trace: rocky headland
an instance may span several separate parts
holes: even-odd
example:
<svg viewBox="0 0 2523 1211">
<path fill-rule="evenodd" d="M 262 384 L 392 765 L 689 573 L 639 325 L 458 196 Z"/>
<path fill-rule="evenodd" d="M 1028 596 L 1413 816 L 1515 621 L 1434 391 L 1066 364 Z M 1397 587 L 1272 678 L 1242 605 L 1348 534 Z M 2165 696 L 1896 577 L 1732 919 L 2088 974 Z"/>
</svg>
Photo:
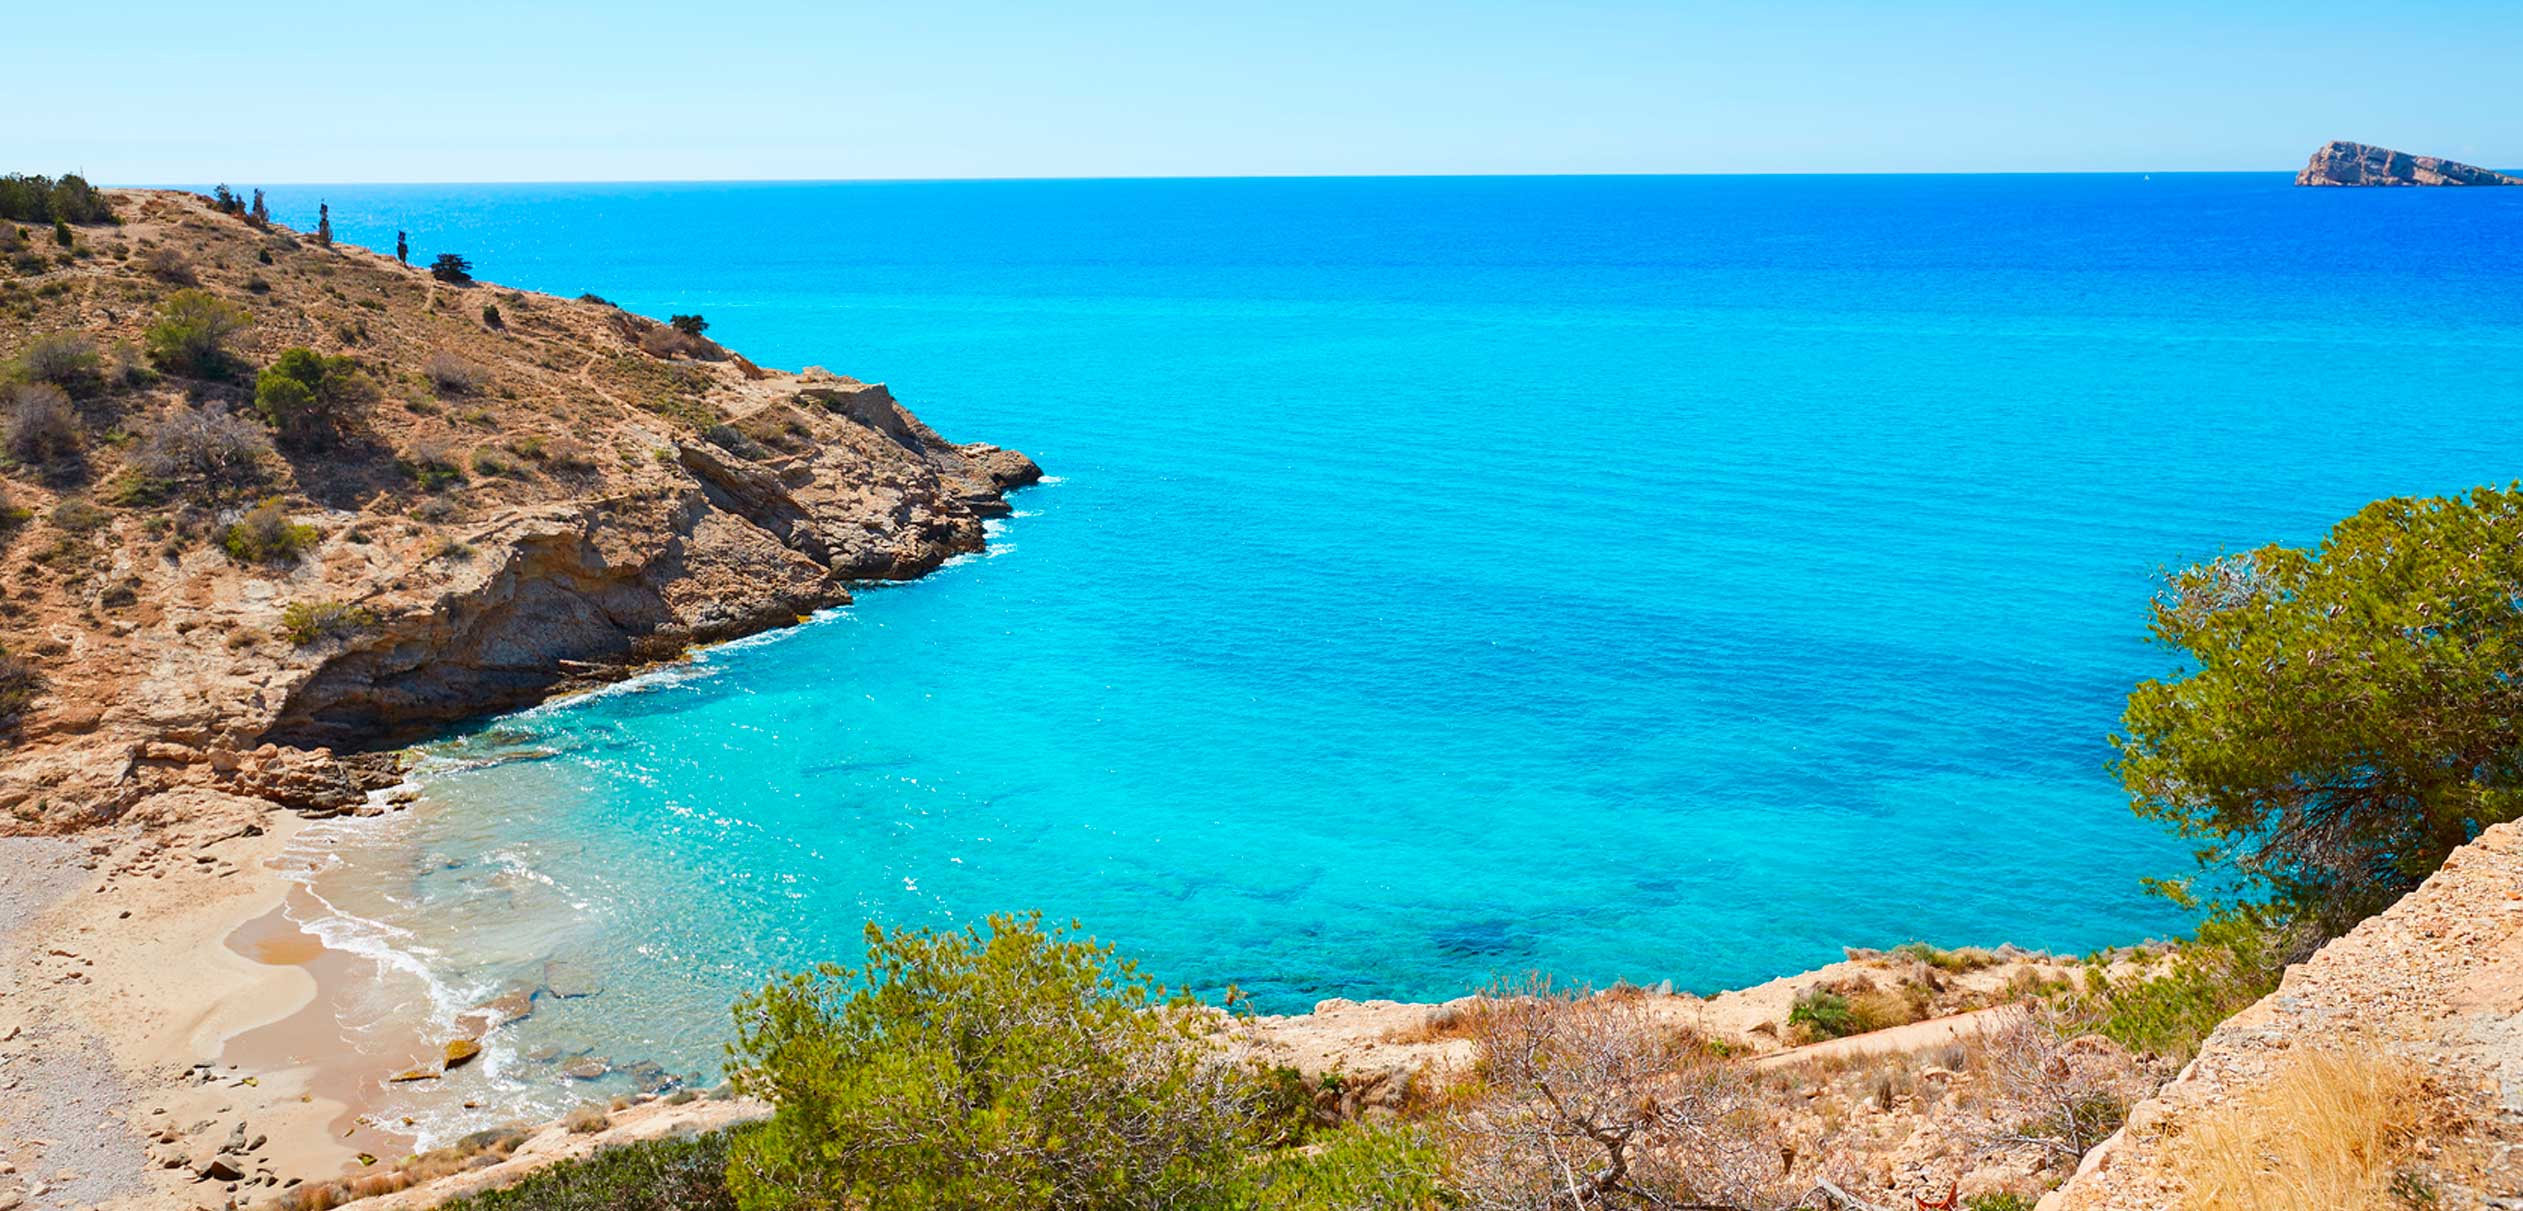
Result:
<svg viewBox="0 0 2523 1211">
<path fill-rule="evenodd" d="M 2316 151 L 2294 180 L 2298 186 L 2490 186 L 2523 185 L 2523 179 L 2462 163 L 2430 156 L 2422 156 L 2356 142 L 2332 141 Z"/>
<path fill-rule="evenodd" d="M 397 782 L 395 746 L 444 724 L 621 678 L 696 646 L 787 625 L 851 599 L 852 584 L 915 577 L 985 545 L 985 522 L 1041 472 L 1016 451 L 944 440 L 875 382 L 763 368 L 704 337 L 605 303 L 513 290 L 317 237 L 190 193 L 116 190 L 114 224 L 0 224 L 0 353 L 17 381 L 0 389 L 0 993 L 0 1206 L 205 1205 L 391 1152 L 392 1124 L 352 1124 L 314 1049 L 284 1041 L 289 1070 L 242 1073 L 210 1061 L 232 1037 L 307 1009 L 319 994 L 308 968 L 240 954 L 232 939 L 245 924 L 274 916 L 291 886 L 274 867 L 288 838 L 310 818 L 387 810 L 371 793 Z M 259 374 L 294 355 L 343 389 L 320 430 L 277 423 Z M 208 351 L 171 349 L 163 319 L 184 306 L 228 329 Z"/>
<path fill-rule="evenodd" d="M 204 786 L 316 810 L 351 808 L 378 774 L 333 759 L 670 658 L 691 645 L 753 633 L 849 600 L 853 581 L 915 577 L 983 544 L 983 519 L 1008 511 L 1001 494 L 1040 476 L 1020 453 L 945 441 L 875 385 L 822 372 L 781 373 L 606 303 L 439 280 L 392 258 L 225 215 L 192 194 L 117 193 L 123 225 L 80 229 L 70 250 L 31 230 L 0 295 L 0 349 L 18 351 L 49 335 L 83 340 L 108 363 L 141 345 L 160 304 L 180 290 L 202 290 L 245 309 L 233 357 L 250 368 L 299 347 L 361 366 L 378 396 L 339 434 L 257 455 L 224 486 L 167 483 L 133 456 L 166 426 L 205 411 L 251 417 L 250 372 L 227 382 L 111 368 L 74 402 L 84 434 L 39 464 L 18 458 L 0 482 L 10 520 L 0 540 L 0 646 L 30 665 L 42 688 L 16 717 L 0 779 L 0 810 L 18 831 L 64 831 L 115 821 L 176 786 Z M 226 532 L 262 504 L 297 535 L 286 557 L 241 557 Z"/>
</svg>

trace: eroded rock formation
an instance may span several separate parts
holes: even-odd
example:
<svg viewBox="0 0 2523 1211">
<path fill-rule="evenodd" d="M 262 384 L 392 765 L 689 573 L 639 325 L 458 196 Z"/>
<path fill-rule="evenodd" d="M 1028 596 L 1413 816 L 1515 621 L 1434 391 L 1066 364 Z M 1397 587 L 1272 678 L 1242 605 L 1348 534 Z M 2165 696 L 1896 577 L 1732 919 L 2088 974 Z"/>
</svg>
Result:
<svg viewBox="0 0 2523 1211">
<path fill-rule="evenodd" d="M 2297 174 L 2295 183 L 2300 186 L 2431 186 L 2454 185 L 2523 185 L 2523 179 L 2462 163 L 2429 156 L 2420 156 L 2381 147 L 2346 141 L 2333 141 L 2315 152 L 2306 167 Z"/>
</svg>

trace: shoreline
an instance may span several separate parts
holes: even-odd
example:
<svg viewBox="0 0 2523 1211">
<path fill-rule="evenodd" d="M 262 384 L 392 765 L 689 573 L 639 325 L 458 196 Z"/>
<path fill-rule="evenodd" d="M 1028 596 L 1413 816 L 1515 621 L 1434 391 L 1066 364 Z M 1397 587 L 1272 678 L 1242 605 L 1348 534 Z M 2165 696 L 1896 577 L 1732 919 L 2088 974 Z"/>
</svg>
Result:
<svg viewBox="0 0 2523 1211">
<path fill-rule="evenodd" d="M 416 1005 L 353 1025 L 343 1012 L 381 984 L 376 959 L 331 944 L 305 925 L 309 894 L 289 855 L 312 822 L 272 810 L 249 836 L 250 821 L 194 830 L 181 845 L 168 833 L 119 828 L 93 870 L 57 880 L 52 899 L 26 921 L 0 920 L 0 945 L 21 979 L 47 970 L 27 956 L 56 948 L 74 951 L 84 978 L 39 987 L 0 1016 L 0 1037 L 25 1016 L 67 1023 L 105 1059 L 106 1112 L 124 1126 L 123 1140 L 100 1140 L 90 1151 L 120 1149 L 133 1160 L 118 1171 L 88 1162 L 114 1184 L 99 1193 L 71 1184 L 29 1199 L 27 1206 L 151 1207 L 218 1191 L 257 1204 L 301 1182 L 390 1175 L 396 1162 L 412 1155 L 421 1134 L 374 1114 L 394 1072 L 435 1063 L 449 1028 Z M 1463 1042 L 1429 1030 L 1449 1003 L 1325 1000 L 1304 1013 L 1241 1018 L 1238 1045 L 1314 1076 L 1333 1071 L 1370 1077 L 1353 1081 L 1361 1106 L 1404 1097 L 1421 1070 L 1458 1063 Z M 1716 994 L 1652 993 L 1662 1017 L 1733 1043 L 1770 1062 L 1792 1062 L 1791 1047 L 1775 1033 L 1798 995 L 1818 986 L 1883 970 L 1885 957 L 1859 957 Z M 625 1139 L 654 1131 L 666 1109 L 653 1094 L 626 1096 Z M 450 1081 L 425 1083 L 500 1122 L 520 1122 L 509 1105 Z M 748 1104 L 707 1099 L 675 1121 L 725 1124 L 762 1111 Z M 1987 974 L 1991 986 L 2031 963 L 2072 971 L 2075 960 L 2012 951 Z M 73 838 L 10 838 L 0 843 L 84 854 L 102 835 Z M 224 1158 L 245 1184 L 196 1181 L 197 1171 Z M 48 1156 L 11 1156 L 21 1174 L 56 1172 Z M 239 1133 L 253 1146 L 223 1158 L 214 1148 Z M 259 811 L 255 801 L 231 800 L 230 811 Z M 20 1036 L 0 1053 L 18 1054 L 29 1040 Z M 486 1023 L 473 1037 L 493 1035 L 503 1023 Z M 539 1112 L 522 1119 L 551 1127 Z"/>
</svg>

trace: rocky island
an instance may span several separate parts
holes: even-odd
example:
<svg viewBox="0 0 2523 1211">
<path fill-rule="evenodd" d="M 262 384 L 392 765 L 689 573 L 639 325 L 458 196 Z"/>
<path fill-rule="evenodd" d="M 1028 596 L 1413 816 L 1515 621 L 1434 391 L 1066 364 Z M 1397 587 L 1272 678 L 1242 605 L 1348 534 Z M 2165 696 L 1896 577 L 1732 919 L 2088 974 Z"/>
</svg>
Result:
<svg viewBox="0 0 2523 1211">
<path fill-rule="evenodd" d="M 2523 185 L 2523 179 L 2462 163 L 2431 156 L 2422 156 L 2356 142 L 2332 141 L 2316 151 L 2294 180 L 2298 186 L 2418 186 Z"/>
</svg>

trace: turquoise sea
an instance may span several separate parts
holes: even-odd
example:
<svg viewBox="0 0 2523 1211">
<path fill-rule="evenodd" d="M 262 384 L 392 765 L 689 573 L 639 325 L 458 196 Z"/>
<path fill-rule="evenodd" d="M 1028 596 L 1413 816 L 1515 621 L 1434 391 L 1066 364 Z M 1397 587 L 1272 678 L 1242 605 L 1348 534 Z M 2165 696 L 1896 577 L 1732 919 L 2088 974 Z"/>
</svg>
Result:
<svg viewBox="0 0 2523 1211">
<path fill-rule="evenodd" d="M 879 379 L 946 435 L 1024 448 L 1049 471 L 978 559 L 617 690 L 492 721 L 437 746 L 414 811 L 322 826 L 304 843 L 328 938 L 389 958 L 419 1005 L 441 1014 L 565 963 L 604 991 L 545 1003 L 470 1077 L 557 1106 L 586 1095 L 537 1057 L 583 1051 L 708 1074 L 734 997 L 777 968 L 856 956 L 863 921 L 946 925 L 1018 908 L 1079 921 L 1168 979 L 1292 1012 L 1325 997 L 1443 999 L 1522 970 L 1704 990 L 1748 983 L 1907 939 L 2080 950 L 2179 931 L 2185 920 L 2137 884 L 2185 866 L 2184 848 L 2132 816 L 2104 766 L 2126 688 L 2172 666 L 2143 630 L 2158 569 L 2271 540 L 2303 541 L 2375 496 L 2452 491 L 2523 472 L 2523 190 L 2294 190 L 2282 174 L 2153 176 L 1398 179 L 292 188 L 272 191 L 278 215 L 304 227 L 322 196 L 346 241 L 468 254 L 489 281 L 708 317 L 713 335 L 762 362 Z"/>
</svg>

